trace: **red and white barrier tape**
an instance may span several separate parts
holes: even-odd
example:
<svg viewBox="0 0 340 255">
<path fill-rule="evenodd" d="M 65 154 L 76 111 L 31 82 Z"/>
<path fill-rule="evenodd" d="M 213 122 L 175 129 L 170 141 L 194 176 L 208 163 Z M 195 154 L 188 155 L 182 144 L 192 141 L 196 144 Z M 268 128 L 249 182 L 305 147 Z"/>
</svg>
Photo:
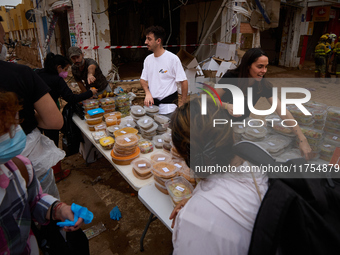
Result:
<svg viewBox="0 0 340 255">
<path fill-rule="evenodd" d="M 147 48 L 147 46 L 145 45 L 143 46 L 104 46 L 106 47 L 100 46 L 95 46 L 93 47 L 89 46 L 85 46 L 79 48 L 86 50 L 89 49 L 97 50 L 95 49 L 123 49 L 140 48 Z M 197 46 L 203 45 L 207 46 L 210 45 L 210 46 L 215 45 L 217 44 L 189 44 L 185 45 L 165 45 L 163 46 L 164 48 L 169 47 L 180 47 Z"/>
</svg>

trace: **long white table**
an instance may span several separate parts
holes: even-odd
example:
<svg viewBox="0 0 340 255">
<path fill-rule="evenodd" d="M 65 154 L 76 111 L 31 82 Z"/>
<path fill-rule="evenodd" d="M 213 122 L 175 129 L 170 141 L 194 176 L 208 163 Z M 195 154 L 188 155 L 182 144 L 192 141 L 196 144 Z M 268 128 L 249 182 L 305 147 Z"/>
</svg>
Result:
<svg viewBox="0 0 340 255">
<path fill-rule="evenodd" d="M 131 186 L 134 190 L 138 191 L 140 189 L 144 186 L 148 185 L 154 182 L 154 181 L 153 177 L 150 178 L 145 180 L 141 180 L 135 177 L 132 171 L 132 166 L 130 165 L 118 165 L 113 162 L 110 154 L 112 150 L 105 150 L 100 144 L 95 142 L 92 137 L 91 132 L 88 128 L 88 126 L 85 121 L 86 120 L 81 120 L 78 115 L 73 115 L 73 119 L 74 123 L 78 126 L 81 131 L 92 143 L 100 152 L 113 166 L 123 177 Z M 144 157 L 150 159 L 150 155 L 153 153 L 148 153 L 146 154 L 140 154 L 140 157 Z M 160 150 L 155 148 L 154 151 Z"/>
</svg>

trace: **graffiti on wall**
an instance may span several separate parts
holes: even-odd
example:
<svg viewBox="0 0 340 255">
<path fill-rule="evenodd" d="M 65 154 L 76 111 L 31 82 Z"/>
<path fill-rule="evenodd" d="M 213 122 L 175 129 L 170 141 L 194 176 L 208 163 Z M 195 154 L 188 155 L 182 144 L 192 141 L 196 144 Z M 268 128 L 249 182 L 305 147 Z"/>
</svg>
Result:
<svg viewBox="0 0 340 255">
<path fill-rule="evenodd" d="M 69 30 L 71 46 L 77 46 L 77 42 L 76 33 L 75 24 L 74 13 L 73 9 L 71 9 L 67 11 L 68 16 Z"/>
<path fill-rule="evenodd" d="M 83 39 L 81 33 L 82 35 L 83 31 L 81 24 L 78 23 L 75 27 L 75 34 L 77 42 L 77 46 L 80 47 L 82 47 L 83 43 Z"/>
</svg>

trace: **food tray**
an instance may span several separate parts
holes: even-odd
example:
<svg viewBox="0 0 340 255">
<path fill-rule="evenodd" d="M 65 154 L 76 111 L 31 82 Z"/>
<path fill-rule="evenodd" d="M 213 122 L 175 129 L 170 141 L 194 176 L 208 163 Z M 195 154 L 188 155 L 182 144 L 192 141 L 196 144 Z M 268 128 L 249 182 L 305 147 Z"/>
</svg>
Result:
<svg viewBox="0 0 340 255">
<path fill-rule="evenodd" d="M 163 162 L 170 162 L 172 157 L 171 156 L 169 153 L 163 152 L 154 152 L 150 157 L 152 163 Z"/>
<path fill-rule="evenodd" d="M 158 177 L 165 178 L 172 178 L 176 176 L 178 171 L 178 168 L 170 162 L 157 162 L 159 163 L 154 163 L 152 166 L 152 171 L 153 175 Z"/>
<path fill-rule="evenodd" d="M 135 128 L 136 124 L 133 119 L 124 119 L 122 120 L 121 121 L 120 128 L 128 127 Z"/>
<path fill-rule="evenodd" d="M 117 129 L 114 133 L 115 138 L 116 137 L 127 134 L 128 133 L 135 134 L 135 136 L 138 132 L 138 130 L 134 128 L 129 127 L 125 127 L 123 128 L 122 128 L 118 130 Z"/>
<path fill-rule="evenodd" d="M 100 139 L 99 142 L 101 146 L 105 149 L 112 149 L 115 141 L 114 140 L 112 137 L 104 137 Z"/>
<path fill-rule="evenodd" d="M 316 139 L 321 139 L 323 134 L 323 131 L 322 130 L 318 130 L 313 128 L 305 127 L 300 127 L 303 134 L 307 137 L 313 138 Z"/>
<path fill-rule="evenodd" d="M 137 123 L 142 129 L 147 130 L 153 127 L 154 120 L 150 117 L 149 116 L 145 116 L 141 118 L 137 121 Z"/>
<path fill-rule="evenodd" d="M 241 134 L 245 133 L 245 127 L 242 125 L 233 125 L 232 127 L 235 134 Z"/>
<path fill-rule="evenodd" d="M 135 106 L 131 106 L 131 113 L 137 117 L 144 116 L 146 114 L 146 110 L 142 107 L 138 105 L 133 105 Z"/>
<path fill-rule="evenodd" d="M 192 185 L 183 177 L 179 176 L 165 182 L 166 187 L 174 205 L 175 206 L 184 199 L 190 198 L 192 195 L 194 189 Z"/>
<path fill-rule="evenodd" d="M 340 107 L 337 107 L 333 106 L 329 108 L 328 107 L 327 113 L 327 117 L 335 118 L 340 119 Z"/>
<path fill-rule="evenodd" d="M 159 111 L 159 107 L 154 105 L 152 106 L 143 106 L 146 111 L 146 113 L 157 113 Z"/>
<path fill-rule="evenodd" d="M 154 148 L 154 147 L 153 143 L 151 141 L 147 139 L 140 139 L 137 144 L 140 149 L 142 154 L 146 154 L 152 152 Z"/>
</svg>

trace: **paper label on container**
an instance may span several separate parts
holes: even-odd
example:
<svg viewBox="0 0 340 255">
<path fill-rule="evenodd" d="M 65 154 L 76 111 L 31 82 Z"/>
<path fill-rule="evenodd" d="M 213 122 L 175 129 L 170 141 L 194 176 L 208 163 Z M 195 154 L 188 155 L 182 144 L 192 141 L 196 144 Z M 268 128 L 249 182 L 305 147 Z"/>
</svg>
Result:
<svg viewBox="0 0 340 255">
<path fill-rule="evenodd" d="M 114 127 L 115 130 L 119 130 L 119 127 Z"/>
<path fill-rule="evenodd" d="M 331 145 L 325 144 L 324 147 L 329 148 L 327 147 L 331 147 Z"/>
<path fill-rule="evenodd" d="M 185 190 L 185 189 L 179 186 L 176 186 L 176 189 L 182 192 Z"/>
<path fill-rule="evenodd" d="M 152 109 L 154 107 L 152 106 L 148 107 Z"/>
<path fill-rule="evenodd" d="M 169 169 L 165 167 L 161 169 L 165 172 L 169 172 Z"/>
<path fill-rule="evenodd" d="M 336 140 L 339 138 L 337 136 L 332 136 L 334 137 L 331 139 Z"/>
<path fill-rule="evenodd" d="M 131 140 L 130 139 L 126 137 L 126 138 L 123 139 L 127 142 L 131 142 Z"/>
<path fill-rule="evenodd" d="M 238 125 L 239 128 L 242 129 L 243 129 L 243 126 L 242 125 Z"/>
<path fill-rule="evenodd" d="M 164 141 L 162 139 L 158 139 L 159 144 L 160 143 Z"/>
<path fill-rule="evenodd" d="M 106 144 L 104 143 L 109 143 L 111 141 L 107 139 L 108 140 L 104 140 L 103 143 Z"/>
<path fill-rule="evenodd" d="M 158 158 L 158 161 L 164 161 L 165 159 L 165 157 L 160 157 L 162 158 Z"/>
<path fill-rule="evenodd" d="M 146 164 L 138 164 L 138 167 L 146 167 Z"/>
<path fill-rule="evenodd" d="M 125 125 L 128 127 L 131 127 L 131 125 L 129 124 Z"/>
<path fill-rule="evenodd" d="M 181 168 L 182 166 L 176 163 L 177 164 L 174 164 L 176 167 Z"/>
<path fill-rule="evenodd" d="M 120 132 L 125 134 L 127 132 L 124 131 L 122 131 Z"/>
<path fill-rule="evenodd" d="M 148 123 L 148 122 L 147 118 L 145 121 L 144 119 L 144 123 Z"/>
<path fill-rule="evenodd" d="M 141 112 L 141 109 L 136 110 L 139 112 Z"/>
<path fill-rule="evenodd" d="M 257 129 L 253 129 L 255 133 L 260 133 Z"/>
<path fill-rule="evenodd" d="M 268 142 L 269 145 L 274 146 L 275 146 L 275 144 L 271 142 Z"/>
</svg>

